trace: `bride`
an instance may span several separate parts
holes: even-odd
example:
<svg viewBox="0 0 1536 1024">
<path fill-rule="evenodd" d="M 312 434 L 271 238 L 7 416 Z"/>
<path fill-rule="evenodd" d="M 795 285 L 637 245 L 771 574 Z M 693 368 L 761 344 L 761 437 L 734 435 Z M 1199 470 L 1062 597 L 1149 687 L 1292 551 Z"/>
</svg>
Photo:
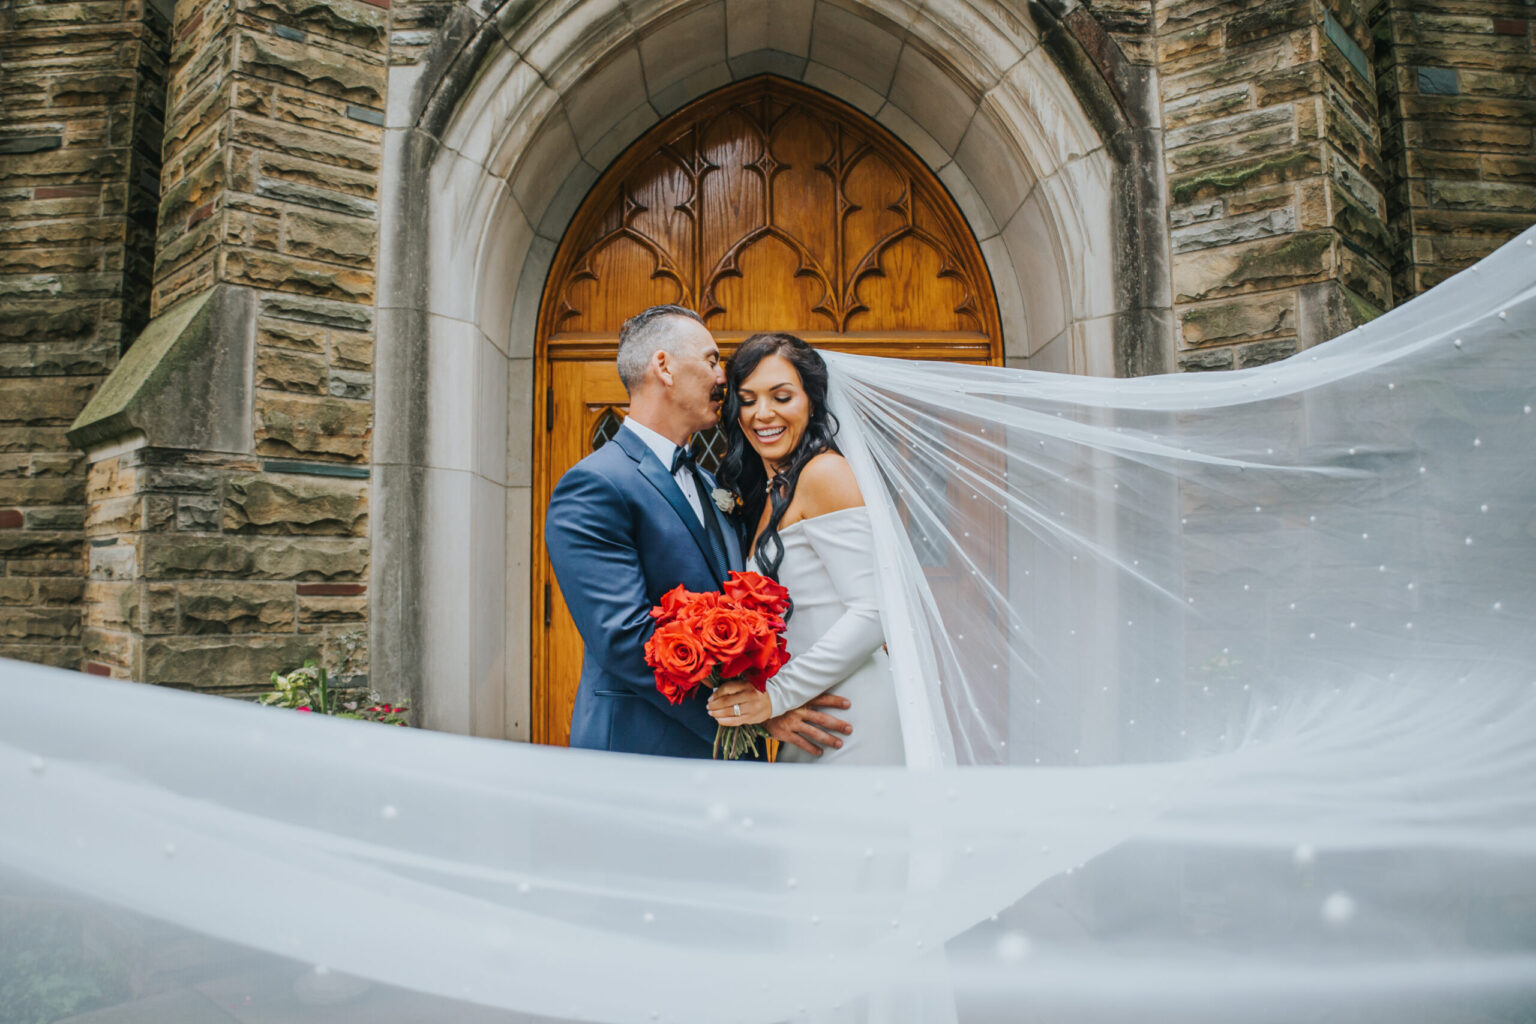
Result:
<svg viewBox="0 0 1536 1024">
<path fill-rule="evenodd" d="M 743 682 L 720 686 L 708 704 L 710 713 L 723 727 L 762 723 L 827 692 L 850 699 L 856 724 L 852 732 L 819 759 L 830 763 L 903 764 L 902 737 L 877 598 L 869 515 L 853 471 L 834 443 L 838 423 L 827 409 L 828 370 L 823 358 L 799 337 L 785 333 L 761 333 L 746 339 L 728 365 L 723 420 L 729 444 L 719 480 L 742 498 L 740 521 L 750 528 L 749 564 L 787 587 L 793 604 L 786 634 L 791 659 L 761 693 Z M 817 759 L 788 744 L 780 747 L 780 760 L 805 762 Z"/>
</svg>

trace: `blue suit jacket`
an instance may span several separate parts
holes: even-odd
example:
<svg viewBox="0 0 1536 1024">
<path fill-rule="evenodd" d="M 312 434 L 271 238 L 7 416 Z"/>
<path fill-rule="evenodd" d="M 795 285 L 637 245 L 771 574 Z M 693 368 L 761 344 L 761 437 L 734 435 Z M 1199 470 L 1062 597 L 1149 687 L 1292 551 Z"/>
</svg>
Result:
<svg viewBox="0 0 1536 1024">
<path fill-rule="evenodd" d="M 670 705 L 657 690 L 642 651 L 654 628 L 649 612 L 664 593 L 680 583 L 693 592 L 718 590 L 728 570 L 742 568 L 741 544 L 732 525 L 704 494 L 704 513 L 717 517 L 727 551 L 724 564 L 711 552 L 707 534 L 670 473 L 637 435 L 623 428 L 609 442 L 565 473 L 555 488 L 546 514 L 545 539 L 552 566 L 586 649 L 571 725 L 571 746 L 670 756 L 710 758 L 716 727 L 704 708 L 707 698 L 700 692 L 679 705 Z"/>
</svg>

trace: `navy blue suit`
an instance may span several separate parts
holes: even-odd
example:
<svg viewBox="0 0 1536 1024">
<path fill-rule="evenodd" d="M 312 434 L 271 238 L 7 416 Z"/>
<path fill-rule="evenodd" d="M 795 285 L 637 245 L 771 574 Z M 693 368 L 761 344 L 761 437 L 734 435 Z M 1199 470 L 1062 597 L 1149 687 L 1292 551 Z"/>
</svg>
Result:
<svg viewBox="0 0 1536 1024">
<path fill-rule="evenodd" d="M 710 757 L 716 728 L 705 709 L 707 690 L 674 707 L 655 689 L 653 672 L 644 661 L 644 645 L 654 629 L 649 611 L 665 592 L 680 584 L 695 592 L 718 590 L 728 571 L 742 568 L 741 547 L 734 528 L 705 493 L 702 497 L 705 514 L 717 517 L 726 551 L 723 559 L 711 549 L 708 535 L 669 471 L 636 433 L 621 428 L 612 440 L 567 471 L 556 486 L 546 514 L 545 540 L 552 566 L 585 647 L 581 678 L 572 717 L 570 742 L 573 747 L 684 757 Z"/>
</svg>

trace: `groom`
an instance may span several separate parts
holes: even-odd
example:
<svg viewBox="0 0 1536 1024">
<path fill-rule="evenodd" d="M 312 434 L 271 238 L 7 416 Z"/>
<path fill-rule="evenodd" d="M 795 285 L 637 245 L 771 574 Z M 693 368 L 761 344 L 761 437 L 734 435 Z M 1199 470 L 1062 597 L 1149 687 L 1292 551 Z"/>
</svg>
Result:
<svg viewBox="0 0 1536 1024">
<path fill-rule="evenodd" d="M 679 584 L 694 592 L 717 590 L 729 571 L 743 569 L 741 543 L 736 531 L 712 500 L 713 481 L 687 455 L 691 435 L 719 423 L 725 376 L 715 341 L 696 313 L 678 305 L 647 308 L 622 325 L 616 365 L 630 400 L 628 417 L 612 440 L 567 471 L 556 486 L 547 511 L 545 534 L 550 561 L 586 649 L 571 725 L 571 747 L 709 759 L 717 727 L 700 698 L 672 705 L 657 691 L 642 650 L 653 629 L 649 611 L 665 592 Z M 839 746 L 851 726 L 815 707 L 848 708 L 846 698 L 825 696 L 765 723 L 772 736 L 818 756 L 824 746 Z"/>
</svg>

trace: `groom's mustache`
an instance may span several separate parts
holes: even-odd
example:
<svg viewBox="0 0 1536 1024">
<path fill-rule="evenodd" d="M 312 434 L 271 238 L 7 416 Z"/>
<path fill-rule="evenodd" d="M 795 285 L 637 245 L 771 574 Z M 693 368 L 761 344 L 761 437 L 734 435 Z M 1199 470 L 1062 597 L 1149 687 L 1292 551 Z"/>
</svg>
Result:
<svg viewBox="0 0 1536 1024">
<path fill-rule="evenodd" d="M 713 389 L 710 394 L 711 400 L 723 403 L 725 399 L 725 388 L 721 386 Z"/>
</svg>

